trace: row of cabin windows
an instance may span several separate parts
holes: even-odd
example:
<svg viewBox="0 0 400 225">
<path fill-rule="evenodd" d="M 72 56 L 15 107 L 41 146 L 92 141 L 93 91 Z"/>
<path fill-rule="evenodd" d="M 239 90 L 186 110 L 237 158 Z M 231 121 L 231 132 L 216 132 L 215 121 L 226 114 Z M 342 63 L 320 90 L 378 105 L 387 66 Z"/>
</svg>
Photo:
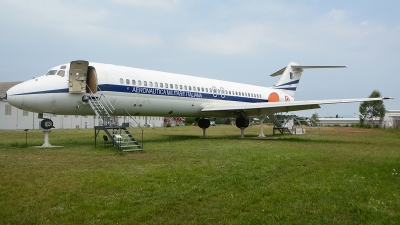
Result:
<svg viewBox="0 0 400 225">
<path fill-rule="evenodd" d="M 143 86 L 166 88 L 189 91 L 205 92 L 207 93 L 231 95 L 250 97 L 262 98 L 260 94 L 258 94 L 250 93 L 226 90 L 208 88 L 192 86 L 182 85 L 163 83 L 154 82 L 150 81 L 148 82 L 139 80 L 136 83 L 136 80 L 132 80 L 132 82 L 128 79 L 126 79 L 125 82 L 127 84 L 133 83 L 131 84 L 134 85 Z M 124 79 L 120 77 L 120 84 L 124 84 Z"/>
</svg>

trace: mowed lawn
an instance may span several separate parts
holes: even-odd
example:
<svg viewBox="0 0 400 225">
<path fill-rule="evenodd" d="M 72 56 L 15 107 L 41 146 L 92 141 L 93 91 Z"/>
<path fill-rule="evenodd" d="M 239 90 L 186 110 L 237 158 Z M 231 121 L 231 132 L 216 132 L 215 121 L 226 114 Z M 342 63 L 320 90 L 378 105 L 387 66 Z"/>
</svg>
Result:
<svg viewBox="0 0 400 225">
<path fill-rule="evenodd" d="M 400 130 L 389 130 L 331 127 L 321 129 L 321 135 L 308 133 L 304 135 L 272 135 L 272 127 L 265 127 L 266 139 L 258 139 L 259 127 L 254 125 L 245 130 L 245 139 L 240 139 L 240 130 L 233 126 L 214 126 L 207 129 L 208 138 L 203 139 L 200 127 L 145 128 L 145 151 L 133 153 L 119 153 L 114 147 L 104 147 L 102 139 L 98 141 L 98 146 L 94 147 L 94 131 L 90 129 L 64 130 L 52 130 L 49 143 L 64 147 L 51 149 L 39 149 L 32 146 L 43 144 L 43 133 L 38 130 L 28 130 L 28 145 L 25 146 L 25 131 L 0 131 L 0 224 L 396 224 L 400 223 Z"/>
</svg>

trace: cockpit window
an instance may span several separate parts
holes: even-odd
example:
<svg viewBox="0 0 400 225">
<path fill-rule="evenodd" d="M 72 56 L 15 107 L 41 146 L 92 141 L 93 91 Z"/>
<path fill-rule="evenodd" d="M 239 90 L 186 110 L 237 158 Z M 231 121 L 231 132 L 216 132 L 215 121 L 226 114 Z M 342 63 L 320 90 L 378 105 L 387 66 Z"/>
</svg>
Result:
<svg viewBox="0 0 400 225">
<path fill-rule="evenodd" d="M 59 76 L 64 77 L 65 75 L 65 70 L 60 70 L 57 72 L 57 76 L 58 74 Z"/>
<path fill-rule="evenodd" d="M 52 70 L 48 71 L 46 75 L 55 75 L 57 72 L 57 70 Z"/>
</svg>

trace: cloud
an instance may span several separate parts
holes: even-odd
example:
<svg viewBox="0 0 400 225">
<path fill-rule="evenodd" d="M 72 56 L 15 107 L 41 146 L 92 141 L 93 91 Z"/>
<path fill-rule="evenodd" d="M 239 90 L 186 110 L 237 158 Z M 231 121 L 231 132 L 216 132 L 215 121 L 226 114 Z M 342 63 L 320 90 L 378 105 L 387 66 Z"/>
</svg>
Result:
<svg viewBox="0 0 400 225">
<path fill-rule="evenodd" d="M 156 8 L 170 9 L 177 5 L 179 2 L 179 0 L 111 0 L 115 3 L 127 5 L 143 7 L 151 8 L 155 7 Z"/>
<path fill-rule="evenodd" d="M 287 38 L 290 35 L 285 35 L 285 31 L 276 28 L 268 24 L 244 24 L 232 28 L 226 31 L 221 33 L 206 31 L 198 32 L 187 36 L 184 42 L 188 48 L 203 52 L 232 55 L 243 54 L 256 53 L 270 46 L 277 46 L 285 48 L 300 48 L 299 44 Z"/>
<path fill-rule="evenodd" d="M 261 37 L 267 31 L 264 26 L 256 25 L 251 25 L 249 26 L 245 26 L 234 28 L 223 33 L 214 33 L 207 31 L 202 31 L 188 37 L 185 42 L 188 47 L 200 51 L 205 52 L 227 54 L 238 54 L 247 53 L 253 51 L 260 45 Z"/>
<path fill-rule="evenodd" d="M 343 10 L 339 10 L 333 9 L 328 13 L 325 15 L 327 16 L 335 21 L 341 21 L 345 20 L 347 16 L 346 14 L 348 14 Z"/>
<path fill-rule="evenodd" d="M 400 34 L 399 29 L 368 19 L 361 20 L 352 17 L 353 13 L 340 9 L 331 9 L 326 12 L 319 12 L 311 6 L 307 8 L 302 4 L 302 12 L 308 12 L 304 15 L 295 12 L 280 14 L 284 7 L 280 4 L 259 4 L 259 8 L 254 2 L 242 11 L 237 8 L 228 10 L 229 14 L 223 12 L 223 17 L 218 16 L 219 9 L 209 16 L 215 21 L 208 27 L 201 30 L 193 30 L 187 33 L 183 42 L 187 48 L 200 52 L 228 55 L 251 54 L 256 54 L 260 52 L 264 54 L 276 54 L 276 50 L 294 52 L 301 54 L 312 54 L 316 55 L 333 54 L 339 57 L 366 57 L 376 54 L 381 54 L 385 51 L 392 51 L 389 46 L 394 46 L 398 49 L 399 45 L 396 41 Z"/>
<path fill-rule="evenodd" d="M 35 34 L 39 33 L 46 36 L 53 37 L 53 40 L 60 36 L 67 37 L 71 40 L 80 43 L 90 43 L 122 45 L 140 47 L 153 48 L 162 44 L 162 39 L 156 35 L 148 33 L 137 28 L 128 29 L 125 27 L 114 26 L 119 22 L 112 17 L 113 12 L 103 8 L 97 8 L 93 6 L 93 2 L 81 2 L 69 3 L 61 1 L 51 1 L 39 0 L 34 2 L 21 0 L 6 1 L 12 9 L 7 16 L 11 25 L 17 28 L 21 27 L 28 32 L 33 30 Z"/>
</svg>

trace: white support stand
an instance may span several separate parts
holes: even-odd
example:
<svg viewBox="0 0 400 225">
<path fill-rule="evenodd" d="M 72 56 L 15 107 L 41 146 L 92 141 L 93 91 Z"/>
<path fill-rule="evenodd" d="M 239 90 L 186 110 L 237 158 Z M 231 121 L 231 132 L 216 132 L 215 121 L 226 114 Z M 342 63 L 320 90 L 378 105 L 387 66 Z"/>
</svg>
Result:
<svg viewBox="0 0 400 225">
<path fill-rule="evenodd" d="M 246 128 L 240 128 L 241 132 L 241 138 L 244 138 L 244 129 Z"/>
<path fill-rule="evenodd" d="M 264 133 L 263 132 L 263 125 L 264 117 L 260 117 L 259 119 L 260 123 L 260 133 L 258 137 L 265 137 Z"/>
<path fill-rule="evenodd" d="M 52 147 L 50 143 L 49 142 L 49 135 L 51 131 L 50 129 L 45 129 L 42 131 L 44 134 L 44 144 L 41 146 L 46 148 L 48 147 Z"/>
<path fill-rule="evenodd" d="M 42 131 L 44 134 L 44 144 L 41 146 L 35 146 L 38 148 L 52 148 L 63 147 L 61 146 L 55 146 L 50 144 L 49 141 L 49 135 L 51 131 L 50 129 L 43 129 Z"/>
</svg>

